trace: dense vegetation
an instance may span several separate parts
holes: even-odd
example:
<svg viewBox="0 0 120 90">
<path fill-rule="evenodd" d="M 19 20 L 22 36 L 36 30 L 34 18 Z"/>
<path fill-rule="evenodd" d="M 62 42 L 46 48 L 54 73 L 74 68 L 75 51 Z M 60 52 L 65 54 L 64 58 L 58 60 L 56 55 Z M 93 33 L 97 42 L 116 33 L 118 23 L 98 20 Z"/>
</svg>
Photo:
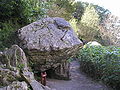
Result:
<svg viewBox="0 0 120 90">
<path fill-rule="evenodd" d="M 0 15 L 1 19 L 0 17 L 0 50 L 5 49 L 3 48 L 11 46 L 14 42 L 13 37 L 14 39 L 13 35 L 15 31 L 21 27 L 26 25 L 41 18 L 45 16 L 47 12 L 47 9 L 50 8 L 51 2 L 45 2 L 38 0 L 0 0 L 0 13 L 1 11 Z"/>
<path fill-rule="evenodd" d="M 110 38 L 113 39 L 112 35 L 102 31 L 101 30 L 99 26 L 100 24 L 109 13 L 110 15 L 110 11 L 101 7 L 97 5 L 90 4 L 85 2 L 74 2 L 74 0 L 0 0 L 0 46 L 0 50 L 2 50 L 5 48 L 10 46 L 16 42 L 13 40 L 14 36 L 16 30 L 24 26 L 37 20 L 47 16 L 54 17 L 60 17 L 64 18 L 70 22 L 79 38 L 88 41 L 94 40 L 98 41 L 102 44 L 105 45 L 109 45 L 109 44 L 111 40 L 106 40 L 103 35 L 102 33 L 104 33 L 104 35 L 110 35 Z M 114 87 L 118 87 L 120 83 L 120 48 L 118 47 L 111 47 L 99 46 L 91 47 L 93 46 L 88 46 L 84 48 L 78 53 L 80 59 L 81 67 L 85 72 L 92 76 L 94 76 L 98 79 L 101 80 L 110 85 L 114 88 Z"/>
<path fill-rule="evenodd" d="M 85 45 L 83 49 L 80 50 L 79 54 L 79 58 L 81 66 L 81 69 L 89 75 L 94 78 L 102 81 L 108 85 L 111 85 L 114 89 L 118 89 L 120 88 L 119 84 L 120 86 L 120 48 L 118 47 L 112 47 L 108 46 L 110 47 L 100 46 L 91 46 L 88 44 L 86 45 Z"/>
<path fill-rule="evenodd" d="M 60 17 L 64 18 L 72 23 L 72 25 L 76 32 L 79 36 L 79 38 L 85 39 L 88 41 L 93 40 L 102 41 L 99 31 L 99 26 L 98 28 L 99 23 L 102 19 L 106 12 L 110 12 L 109 11 L 99 6 L 91 4 L 84 2 L 74 2 L 74 0 L 8 0 L 1 0 L 0 3 L 0 18 L 1 16 L 0 23 L 0 48 L 1 50 L 5 48 L 5 47 L 9 47 L 12 43 L 13 45 L 13 41 L 11 41 L 11 34 L 21 27 L 26 25 L 39 19 L 46 16 L 55 17 Z M 92 19 L 92 23 L 90 22 Z M 8 43 L 7 45 L 5 44 Z M 9 36 L 9 40 L 8 38 Z"/>
</svg>

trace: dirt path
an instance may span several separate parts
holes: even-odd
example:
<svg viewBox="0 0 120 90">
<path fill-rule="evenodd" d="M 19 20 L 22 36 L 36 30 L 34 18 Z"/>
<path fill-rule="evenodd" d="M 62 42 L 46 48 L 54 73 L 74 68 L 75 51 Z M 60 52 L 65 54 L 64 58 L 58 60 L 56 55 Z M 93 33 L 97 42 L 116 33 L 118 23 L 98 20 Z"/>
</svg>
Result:
<svg viewBox="0 0 120 90">
<path fill-rule="evenodd" d="M 48 79 L 47 83 L 49 87 L 50 87 L 54 90 L 111 90 L 109 89 L 104 85 L 102 85 L 93 81 L 89 78 L 85 76 L 82 72 L 80 72 L 79 66 L 80 66 L 78 62 L 79 61 L 74 61 L 72 62 L 71 63 L 70 70 L 71 76 L 71 80 L 67 81 L 63 80 L 49 79 Z"/>
</svg>

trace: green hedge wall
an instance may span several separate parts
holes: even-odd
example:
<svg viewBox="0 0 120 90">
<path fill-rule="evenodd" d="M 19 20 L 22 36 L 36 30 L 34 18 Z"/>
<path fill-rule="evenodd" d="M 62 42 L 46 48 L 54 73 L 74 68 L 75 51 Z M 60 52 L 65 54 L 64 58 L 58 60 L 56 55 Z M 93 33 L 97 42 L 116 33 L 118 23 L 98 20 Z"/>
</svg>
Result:
<svg viewBox="0 0 120 90">
<path fill-rule="evenodd" d="M 115 90 L 119 88 L 120 88 L 120 47 L 112 47 L 96 46 L 91 46 L 87 47 L 87 46 L 88 45 L 84 46 L 84 48 L 80 50 L 79 54 L 79 58 L 81 66 L 81 69 L 92 77 L 94 77 L 94 78 L 102 81 L 108 85 L 112 86 Z"/>
</svg>

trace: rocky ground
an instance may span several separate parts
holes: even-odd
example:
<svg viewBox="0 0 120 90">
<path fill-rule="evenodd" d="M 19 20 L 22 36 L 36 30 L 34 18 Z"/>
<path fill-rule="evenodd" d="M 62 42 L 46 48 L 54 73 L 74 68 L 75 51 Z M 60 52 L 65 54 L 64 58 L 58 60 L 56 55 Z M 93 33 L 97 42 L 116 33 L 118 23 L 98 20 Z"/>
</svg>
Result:
<svg viewBox="0 0 120 90">
<path fill-rule="evenodd" d="M 72 63 L 71 61 L 70 70 L 71 76 L 71 80 L 66 81 L 64 80 L 49 79 L 47 81 L 47 85 L 54 90 L 111 90 L 111 89 L 102 84 L 98 83 L 99 82 L 94 82 L 91 78 L 87 77 L 84 73 L 81 72 L 79 68 L 80 66 L 78 61 L 73 61 Z"/>
</svg>

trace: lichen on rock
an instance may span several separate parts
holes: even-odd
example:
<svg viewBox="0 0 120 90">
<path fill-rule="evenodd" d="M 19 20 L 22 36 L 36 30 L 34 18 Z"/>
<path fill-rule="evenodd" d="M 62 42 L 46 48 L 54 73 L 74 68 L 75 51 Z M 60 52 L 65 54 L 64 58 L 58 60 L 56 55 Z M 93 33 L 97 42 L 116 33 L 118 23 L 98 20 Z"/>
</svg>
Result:
<svg viewBox="0 0 120 90">
<path fill-rule="evenodd" d="M 28 90 L 28 87 L 26 82 L 25 82 L 13 81 L 15 82 L 11 82 L 13 83 L 5 87 L 0 88 L 0 90 Z"/>
<path fill-rule="evenodd" d="M 29 86 L 32 90 L 45 90 L 41 84 L 35 80 L 33 72 L 30 72 L 30 70 L 27 64 L 27 59 L 23 50 L 17 45 L 13 45 L 11 48 L 7 49 L 0 53 L 0 90 L 28 90 Z"/>
<path fill-rule="evenodd" d="M 18 30 L 18 34 L 17 34 L 20 47 L 25 51 L 27 56 L 29 60 L 30 63 L 31 61 L 34 65 L 34 69 L 40 71 L 45 71 L 52 68 L 54 69 L 58 67 L 63 63 L 69 58 L 74 55 L 75 52 L 78 51 L 79 47 L 82 46 L 82 43 L 75 34 L 71 26 L 70 25 L 65 19 L 57 17 L 52 18 L 48 17 L 47 17 L 32 23 Z"/>
</svg>

